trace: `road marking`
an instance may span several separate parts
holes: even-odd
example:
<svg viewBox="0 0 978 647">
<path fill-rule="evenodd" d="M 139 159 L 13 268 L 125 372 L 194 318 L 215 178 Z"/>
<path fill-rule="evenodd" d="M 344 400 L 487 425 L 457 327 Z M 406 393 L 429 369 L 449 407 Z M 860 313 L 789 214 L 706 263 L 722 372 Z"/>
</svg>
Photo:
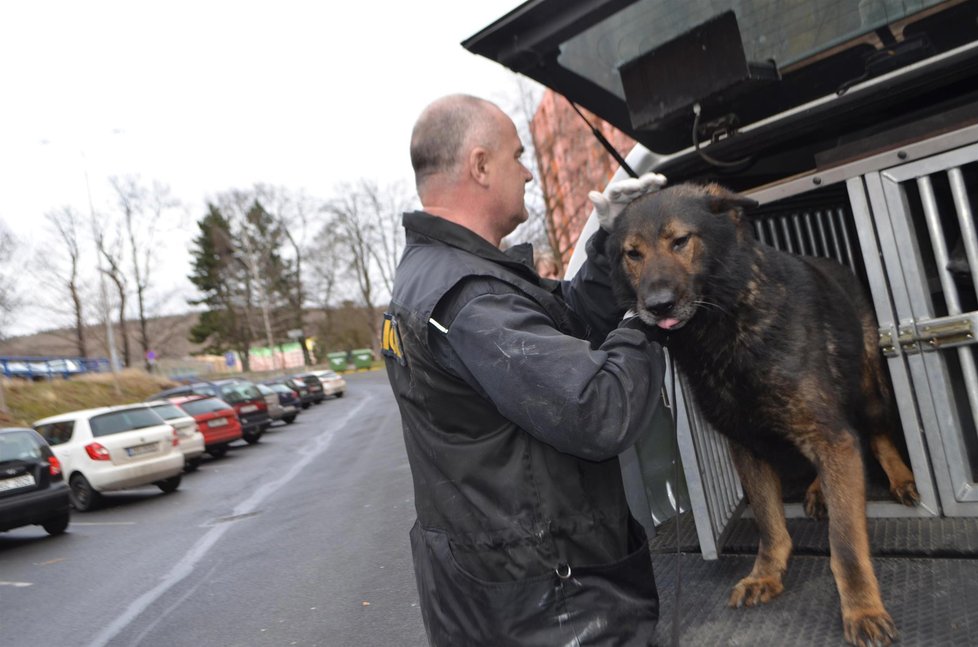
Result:
<svg viewBox="0 0 978 647">
<path fill-rule="evenodd" d="M 236 524 L 222 523 L 211 527 L 157 585 L 134 600 L 115 620 L 111 622 L 89 642 L 89 647 L 104 647 L 133 621 L 171 588 L 193 573 L 197 565 L 216 544 L 227 530 Z M 236 507 L 227 518 L 253 514 L 266 499 L 295 478 L 330 445 L 338 430 L 343 428 L 370 400 L 364 399 L 326 432 L 316 437 L 315 444 L 307 450 L 285 475 L 275 481 L 265 483 L 253 492 L 251 496 Z M 161 614 L 151 624 L 147 630 L 164 618 Z"/>
<path fill-rule="evenodd" d="M 11 587 L 18 588 L 28 587 L 33 585 L 33 583 L 27 582 L 4 581 L 0 581 L 0 586 L 7 586 Z"/>
</svg>

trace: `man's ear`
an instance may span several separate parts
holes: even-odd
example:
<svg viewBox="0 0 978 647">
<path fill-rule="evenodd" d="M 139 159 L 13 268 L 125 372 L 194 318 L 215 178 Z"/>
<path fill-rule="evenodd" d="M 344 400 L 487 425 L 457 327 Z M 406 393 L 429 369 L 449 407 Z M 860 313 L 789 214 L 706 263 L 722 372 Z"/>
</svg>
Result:
<svg viewBox="0 0 978 647">
<path fill-rule="evenodd" d="M 468 158 L 468 170 L 473 179 L 479 184 L 487 187 L 489 182 L 489 168 L 488 170 L 489 155 L 488 150 L 483 147 L 477 146 L 470 151 Z"/>
</svg>

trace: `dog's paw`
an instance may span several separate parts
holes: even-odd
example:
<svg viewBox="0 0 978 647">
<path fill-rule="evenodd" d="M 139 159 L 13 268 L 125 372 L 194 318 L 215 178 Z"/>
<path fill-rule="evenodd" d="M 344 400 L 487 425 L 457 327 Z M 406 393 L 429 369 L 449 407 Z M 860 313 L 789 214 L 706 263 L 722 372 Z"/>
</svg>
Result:
<svg viewBox="0 0 978 647">
<path fill-rule="evenodd" d="M 815 520 L 819 520 L 827 518 L 828 514 L 827 506 L 822 492 L 817 480 L 811 484 L 806 492 L 804 503 L 804 509 L 807 516 Z"/>
<path fill-rule="evenodd" d="M 751 607 L 768 602 L 783 591 L 783 586 L 780 577 L 746 577 L 739 581 L 732 590 L 728 602 L 729 606 L 738 608 L 744 606 Z"/>
<path fill-rule="evenodd" d="M 893 484 L 890 491 L 893 498 L 898 502 L 909 507 L 913 507 L 919 504 L 920 500 L 920 496 L 916 488 L 915 482 L 912 479 L 899 484 Z"/>
<path fill-rule="evenodd" d="M 858 647 L 885 647 L 897 639 L 898 634 L 892 619 L 884 609 L 856 612 L 843 614 L 844 633 L 846 641 Z"/>
</svg>

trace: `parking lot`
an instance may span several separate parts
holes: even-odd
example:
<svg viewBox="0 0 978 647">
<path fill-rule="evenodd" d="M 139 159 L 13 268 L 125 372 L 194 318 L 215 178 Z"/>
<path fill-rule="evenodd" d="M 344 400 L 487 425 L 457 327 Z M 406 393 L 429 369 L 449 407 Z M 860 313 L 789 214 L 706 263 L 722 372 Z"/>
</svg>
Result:
<svg viewBox="0 0 978 647">
<path fill-rule="evenodd" d="M 185 475 L 179 491 L 164 495 L 155 486 L 106 495 L 103 506 L 92 512 L 74 514 L 66 534 L 49 538 L 40 527 L 24 527 L 0 535 L 0 644 L 12 647 L 32 645 L 424 645 L 424 638 L 411 567 L 407 533 L 414 518 L 412 490 L 397 413 L 384 372 L 350 373 L 346 397 L 329 399 L 302 412 L 293 425 L 275 424 L 255 446 L 238 441 L 223 458 L 205 457 L 198 471 Z"/>
</svg>

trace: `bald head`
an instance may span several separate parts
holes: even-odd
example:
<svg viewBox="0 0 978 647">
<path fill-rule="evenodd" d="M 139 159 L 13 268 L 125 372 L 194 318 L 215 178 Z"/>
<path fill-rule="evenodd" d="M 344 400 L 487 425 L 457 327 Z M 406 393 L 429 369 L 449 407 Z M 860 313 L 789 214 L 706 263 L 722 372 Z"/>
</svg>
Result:
<svg viewBox="0 0 978 647">
<path fill-rule="evenodd" d="M 457 179 L 461 172 L 467 152 L 476 145 L 490 148 L 494 145 L 495 123 L 502 111 L 493 103 L 471 95 L 455 94 L 436 100 L 425 109 L 417 120 L 412 133 L 410 151 L 418 193 L 423 197 L 426 185 L 435 177 L 450 180 Z"/>
</svg>

